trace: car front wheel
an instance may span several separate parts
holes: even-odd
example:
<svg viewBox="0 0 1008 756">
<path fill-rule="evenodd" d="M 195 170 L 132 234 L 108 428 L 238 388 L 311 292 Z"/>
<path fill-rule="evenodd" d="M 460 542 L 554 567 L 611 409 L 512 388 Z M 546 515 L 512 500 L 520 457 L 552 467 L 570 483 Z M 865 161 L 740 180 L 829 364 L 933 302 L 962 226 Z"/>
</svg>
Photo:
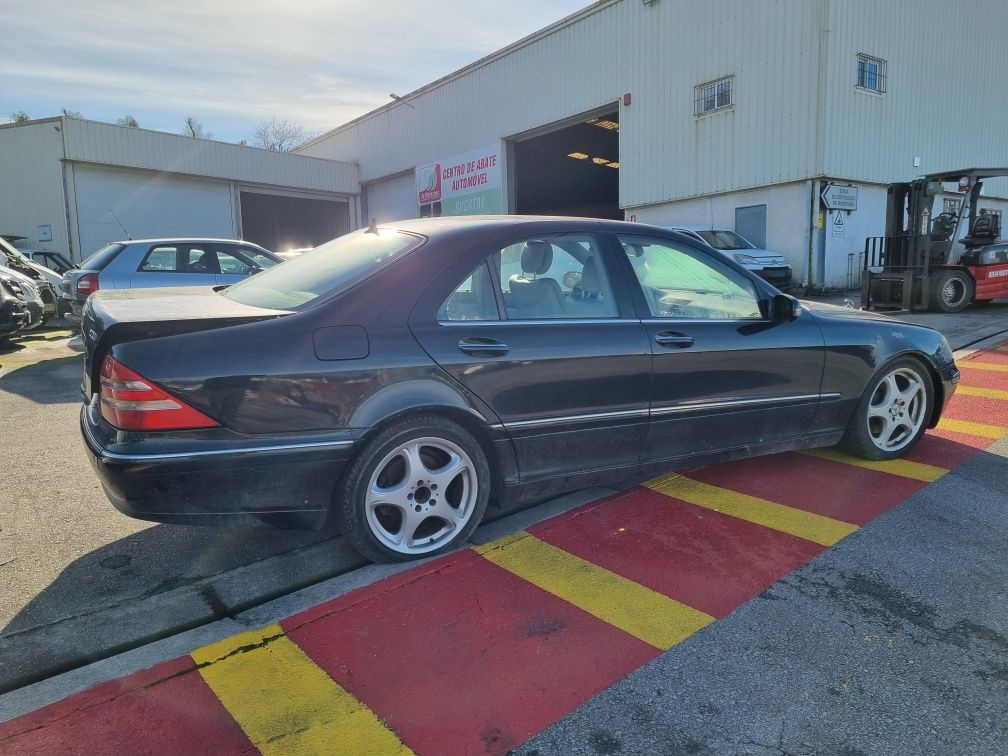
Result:
<svg viewBox="0 0 1008 756">
<path fill-rule="evenodd" d="M 355 457 L 337 489 L 335 503 L 344 532 L 358 551 L 373 561 L 404 561 L 441 553 L 465 541 L 474 531 L 487 507 L 490 475 L 487 459 L 478 442 L 464 427 L 449 419 L 436 416 L 419 416 L 398 421 L 380 431 Z"/>
<path fill-rule="evenodd" d="M 840 445 L 852 454 L 874 460 L 893 459 L 904 455 L 917 444 L 924 433 L 934 405 L 934 389 L 928 373 L 916 359 L 907 358 L 891 362 L 875 374 L 863 393 L 855 409 Z"/>
</svg>

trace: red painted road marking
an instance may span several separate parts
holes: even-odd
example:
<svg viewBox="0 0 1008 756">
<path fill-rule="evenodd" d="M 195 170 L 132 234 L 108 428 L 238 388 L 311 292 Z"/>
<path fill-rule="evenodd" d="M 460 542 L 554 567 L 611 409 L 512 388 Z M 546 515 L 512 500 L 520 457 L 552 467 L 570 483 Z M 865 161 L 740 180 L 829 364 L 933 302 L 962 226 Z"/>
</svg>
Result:
<svg viewBox="0 0 1008 756">
<path fill-rule="evenodd" d="M 191 658 L 183 657 L 125 677 L 105 683 L 0 725 L 0 753 L 21 755 L 66 753 L 75 754 L 224 754 L 256 752 L 254 747 L 199 675 Z"/>
<path fill-rule="evenodd" d="M 947 418 L 963 420 L 1008 428 L 1008 402 L 1002 400 L 962 394 L 956 394 L 949 403 L 943 414 L 943 418 Z M 1002 384 L 1008 383 L 1002 378 Z"/>
<path fill-rule="evenodd" d="M 948 469 L 953 469 L 979 453 L 980 449 L 938 435 L 932 430 L 927 433 L 916 447 L 905 458 L 909 460 L 944 467 Z"/>
<path fill-rule="evenodd" d="M 589 506 L 543 522 L 527 529 L 542 540 L 674 599 L 719 618 L 826 549 L 822 546 L 764 527 L 677 500 L 647 488 L 637 488 L 631 495 L 601 506 Z"/>
<path fill-rule="evenodd" d="M 470 550 L 439 561 L 383 593 L 368 589 L 325 604 L 325 609 L 295 616 L 281 623 L 286 634 L 348 691 L 364 703 L 419 754 L 506 753 L 658 654 L 658 650 L 494 565 Z"/>
<path fill-rule="evenodd" d="M 799 454 L 786 454 L 754 458 L 690 471 L 689 477 L 711 484 L 861 526 L 891 508 L 925 486 L 924 482 L 832 461 Z"/>
</svg>

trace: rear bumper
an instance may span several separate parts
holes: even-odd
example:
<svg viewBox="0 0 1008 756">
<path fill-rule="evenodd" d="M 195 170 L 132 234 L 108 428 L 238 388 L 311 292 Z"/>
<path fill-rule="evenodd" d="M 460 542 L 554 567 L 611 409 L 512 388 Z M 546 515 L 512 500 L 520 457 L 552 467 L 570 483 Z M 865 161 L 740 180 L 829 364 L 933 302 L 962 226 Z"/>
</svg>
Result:
<svg viewBox="0 0 1008 756">
<path fill-rule="evenodd" d="M 327 518 L 336 484 L 353 451 L 354 439 L 274 439 L 256 444 L 243 439 L 241 447 L 225 442 L 198 443 L 185 450 L 175 440 L 170 446 L 155 442 L 119 441 L 122 437 L 137 435 L 118 432 L 102 419 L 96 401 L 82 408 L 80 419 L 82 435 L 92 464 L 112 505 L 122 513 L 143 520 L 184 524 L 230 524 L 260 522 L 271 524 L 282 517 L 294 515 L 301 524 L 319 528 Z"/>
</svg>

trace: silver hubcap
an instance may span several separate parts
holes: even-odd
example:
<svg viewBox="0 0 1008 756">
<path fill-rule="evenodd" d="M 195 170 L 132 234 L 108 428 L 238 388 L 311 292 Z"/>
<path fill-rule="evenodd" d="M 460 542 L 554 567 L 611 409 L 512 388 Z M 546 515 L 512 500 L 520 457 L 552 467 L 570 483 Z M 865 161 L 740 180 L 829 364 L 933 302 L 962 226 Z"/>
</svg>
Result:
<svg viewBox="0 0 1008 756">
<path fill-rule="evenodd" d="M 441 438 L 422 438 L 407 442 L 388 453 L 377 466 L 369 482 L 366 501 L 366 519 L 371 532 L 382 544 L 399 553 L 413 555 L 431 552 L 446 544 L 467 524 L 474 510 L 478 492 L 474 465 L 468 455 L 454 443 Z"/>
<path fill-rule="evenodd" d="M 927 408 L 927 397 L 923 380 L 916 371 L 906 368 L 899 368 L 886 375 L 877 386 L 871 398 L 867 413 L 868 430 L 873 442 L 879 449 L 889 452 L 898 451 L 910 443 L 924 422 Z"/>
<path fill-rule="evenodd" d="M 950 306 L 954 306 L 958 304 L 964 299 L 966 292 L 966 288 L 962 281 L 955 279 L 951 279 L 944 284 L 942 291 L 942 297 L 945 304 Z"/>
</svg>

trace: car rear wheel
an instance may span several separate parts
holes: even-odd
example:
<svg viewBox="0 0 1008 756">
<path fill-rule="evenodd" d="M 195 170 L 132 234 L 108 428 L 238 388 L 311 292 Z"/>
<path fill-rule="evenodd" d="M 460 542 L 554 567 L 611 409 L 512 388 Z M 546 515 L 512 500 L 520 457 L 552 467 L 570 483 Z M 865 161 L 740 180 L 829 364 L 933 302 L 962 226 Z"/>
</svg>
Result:
<svg viewBox="0 0 1008 756">
<path fill-rule="evenodd" d="M 934 388 L 926 369 L 915 359 L 907 358 L 891 362 L 875 374 L 863 393 L 855 409 L 840 445 L 852 454 L 874 460 L 893 459 L 904 455 L 916 445 L 925 432 L 934 404 Z"/>
<path fill-rule="evenodd" d="M 478 442 L 464 427 L 449 419 L 430 415 L 404 419 L 385 428 L 366 444 L 355 457 L 337 489 L 335 503 L 344 532 L 358 551 L 373 561 L 404 561 L 442 553 L 465 541 L 473 532 L 486 510 L 490 477 L 487 459 Z"/>
</svg>

